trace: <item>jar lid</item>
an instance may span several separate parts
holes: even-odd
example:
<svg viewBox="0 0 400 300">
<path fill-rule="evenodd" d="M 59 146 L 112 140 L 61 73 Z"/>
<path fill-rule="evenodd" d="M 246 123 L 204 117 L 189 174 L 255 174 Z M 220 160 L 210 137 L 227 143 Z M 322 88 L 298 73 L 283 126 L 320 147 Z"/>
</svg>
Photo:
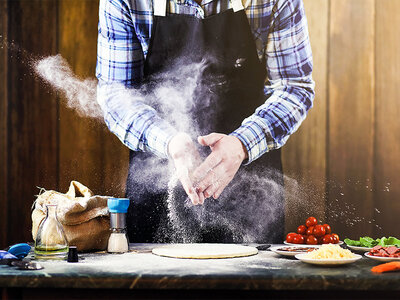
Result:
<svg viewBox="0 0 400 300">
<path fill-rule="evenodd" d="M 126 198 L 109 198 L 107 202 L 108 207 L 110 212 L 113 213 L 126 213 L 130 203 L 130 199 Z"/>
</svg>

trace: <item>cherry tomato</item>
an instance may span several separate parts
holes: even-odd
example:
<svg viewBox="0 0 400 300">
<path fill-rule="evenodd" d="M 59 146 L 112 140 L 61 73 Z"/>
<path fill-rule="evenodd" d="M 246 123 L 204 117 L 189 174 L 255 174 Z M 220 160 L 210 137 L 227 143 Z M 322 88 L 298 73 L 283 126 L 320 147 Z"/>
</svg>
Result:
<svg viewBox="0 0 400 300">
<path fill-rule="evenodd" d="M 299 234 L 298 233 L 295 237 L 294 235 L 293 242 L 295 244 L 304 244 L 305 241 L 303 236 Z"/>
<path fill-rule="evenodd" d="M 314 217 L 309 217 L 306 221 L 305 225 L 308 227 L 314 226 L 318 224 L 316 223 L 318 223 L 316 218 Z"/>
<path fill-rule="evenodd" d="M 316 237 L 312 235 L 310 235 L 307 237 L 306 244 L 311 245 L 317 245 L 318 243 L 318 241 Z"/>
<path fill-rule="evenodd" d="M 324 236 L 323 237 L 322 243 L 324 244 L 328 244 L 333 243 L 333 239 L 332 235 L 328 234 L 327 234 Z"/>
<path fill-rule="evenodd" d="M 325 235 L 325 228 L 321 225 L 316 225 L 314 226 L 313 235 L 317 237 L 321 237 Z"/>
<path fill-rule="evenodd" d="M 305 225 L 300 225 L 297 229 L 297 233 L 300 234 L 304 235 L 305 234 L 307 229 Z"/>
<path fill-rule="evenodd" d="M 288 233 L 286 237 L 286 241 L 289 243 L 293 243 L 293 239 L 296 234 L 297 233 L 292 232 L 290 233 Z"/>
<path fill-rule="evenodd" d="M 300 239 L 303 245 L 304 244 L 306 243 L 306 239 L 305 236 L 301 235 L 302 238 Z"/>
<path fill-rule="evenodd" d="M 333 239 L 333 243 L 335 244 L 339 243 L 339 236 L 337 234 L 333 233 L 331 235 Z"/>
<path fill-rule="evenodd" d="M 308 228 L 306 232 L 307 237 L 308 235 L 312 235 L 313 234 L 314 226 L 312 226 Z"/>
<path fill-rule="evenodd" d="M 325 228 L 326 235 L 327 234 L 331 234 L 332 233 L 330 225 L 326 224 L 321 225 Z"/>
</svg>

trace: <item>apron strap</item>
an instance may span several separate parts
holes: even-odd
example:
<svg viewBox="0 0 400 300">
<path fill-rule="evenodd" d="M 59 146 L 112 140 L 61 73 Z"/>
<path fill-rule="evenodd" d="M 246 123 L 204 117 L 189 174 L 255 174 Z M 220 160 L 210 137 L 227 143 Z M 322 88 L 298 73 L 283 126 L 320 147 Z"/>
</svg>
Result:
<svg viewBox="0 0 400 300">
<path fill-rule="evenodd" d="M 169 0 L 153 0 L 154 16 L 166 16 L 166 12 L 167 2 Z M 236 12 L 244 9 L 242 2 L 242 0 L 230 0 L 234 12 Z"/>
<path fill-rule="evenodd" d="M 166 12 L 167 2 L 169 0 L 153 0 L 154 16 L 162 16 L 162 17 L 166 16 Z"/>
<path fill-rule="evenodd" d="M 242 2 L 242 0 L 230 0 L 230 1 L 232 5 L 233 11 L 236 12 L 244 9 Z"/>
</svg>

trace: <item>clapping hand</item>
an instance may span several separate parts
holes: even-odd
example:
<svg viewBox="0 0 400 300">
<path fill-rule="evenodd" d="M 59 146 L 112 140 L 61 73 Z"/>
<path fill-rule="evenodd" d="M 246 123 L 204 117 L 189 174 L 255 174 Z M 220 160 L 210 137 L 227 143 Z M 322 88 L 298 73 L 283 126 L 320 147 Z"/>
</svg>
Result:
<svg viewBox="0 0 400 300">
<path fill-rule="evenodd" d="M 198 137 L 198 142 L 203 146 L 208 146 L 212 151 L 202 164 L 194 170 L 193 177 L 196 181 L 196 192 L 206 198 L 211 197 L 212 196 L 215 200 L 219 197 L 225 188 L 231 181 L 237 172 L 241 164 L 248 156 L 247 150 L 242 143 L 237 137 L 227 135 L 219 133 L 212 133 L 208 135 Z M 198 203 L 203 203 L 204 199 L 203 200 Z"/>
<path fill-rule="evenodd" d="M 196 192 L 192 178 L 191 174 L 194 170 L 196 166 L 200 165 L 200 156 L 197 150 L 195 145 L 189 135 L 185 133 L 179 133 L 173 137 L 169 143 L 168 148 L 169 156 L 173 161 L 175 168 L 175 172 L 181 183 L 185 191 L 193 204 L 195 205 L 204 203 L 204 197 L 203 193 Z"/>
</svg>

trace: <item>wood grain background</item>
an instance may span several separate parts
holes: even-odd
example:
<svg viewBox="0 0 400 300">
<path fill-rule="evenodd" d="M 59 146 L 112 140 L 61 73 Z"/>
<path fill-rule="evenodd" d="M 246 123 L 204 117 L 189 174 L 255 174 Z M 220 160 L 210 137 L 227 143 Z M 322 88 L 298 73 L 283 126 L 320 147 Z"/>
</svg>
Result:
<svg viewBox="0 0 400 300">
<path fill-rule="evenodd" d="M 291 232 L 306 216 L 308 211 L 328 222 L 339 235 L 356 238 L 362 235 L 371 235 L 377 237 L 385 235 L 400 235 L 400 223 L 396 218 L 400 212 L 400 191 L 398 175 L 400 168 L 400 163 L 397 156 L 400 152 L 400 124 L 397 117 L 400 112 L 396 90 L 399 81 L 397 73 L 400 66 L 398 50 L 400 46 L 400 37 L 398 33 L 400 1 L 395 0 L 304 0 L 308 21 L 314 59 L 314 78 L 316 82 L 316 94 L 315 105 L 299 130 L 288 142 L 283 151 L 285 172 L 298 182 L 301 192 L 289 190 L 287 198 L 286 229 Z M 293 179 L 288 179 L 288 187 L 293 186 Z"/>
<path fill-rule="evenodd" d="M 316 82 L 316 97 L 314 106 L 299 131 L 290 138 L 283 150 L 286 190 L 286 230 L 293 230 L 310 214 L 330 223 L 341 237 L 400 235 L 398 216 L 400 215 L 400 164 L 397 156 L 400 152 L 400 111 L 397 96 L 400 38 L 398 31 L 400 27 L 400 0 L 304 0 L 314 57 L 314 78 Z M 14 242 L 31 241 L 31 206 L 39 187 L 65 192 L 71 179 L 76 179 L 87 185 L 97 194 L 123 196 L 129 153 L 101 122 L 80 117 L 64 106 L 64 99 L 35 78 L 29 66 L 30 59 L 60 53 L 68 62 L 76 74 L 83 78 L 94 77 L 96 54 L 98 0 L 0 0 L 0 215 L 0 249 Z M 5 47 L 5 39 L 10 47 Z"/>
</svg>

